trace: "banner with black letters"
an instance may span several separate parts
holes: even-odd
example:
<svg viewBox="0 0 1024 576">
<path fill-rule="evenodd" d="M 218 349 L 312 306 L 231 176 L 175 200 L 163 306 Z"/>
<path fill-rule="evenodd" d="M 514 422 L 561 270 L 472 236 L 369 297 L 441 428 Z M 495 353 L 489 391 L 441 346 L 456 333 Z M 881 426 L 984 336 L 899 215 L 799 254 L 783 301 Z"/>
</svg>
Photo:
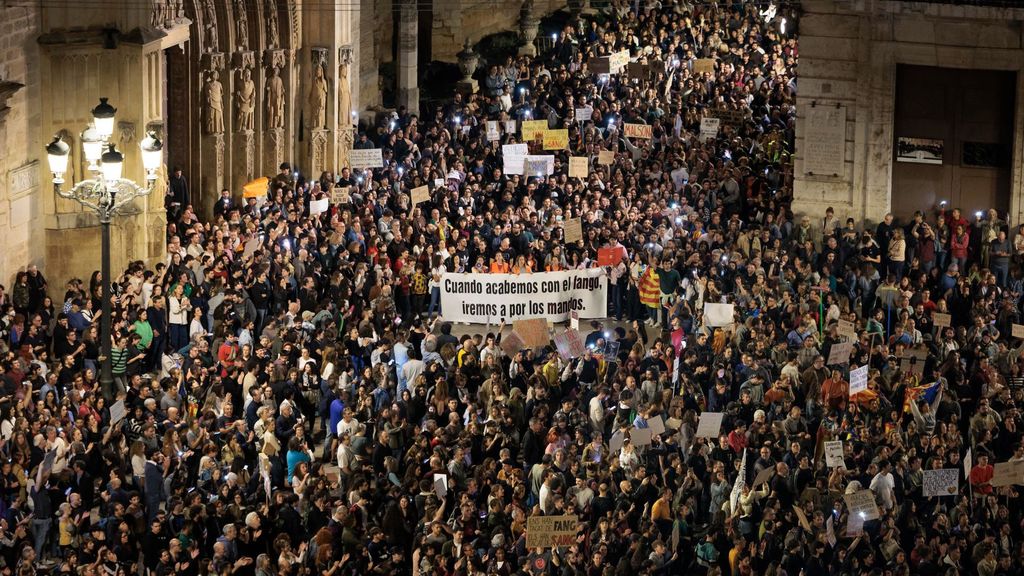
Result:
<svg viewBox="0 0 1024 576">
<path fill-rule="evenodd" d="M 441 305 L 444 318 L 449 321 L 484 324 L 544 317 L 550 322 L 568 321 L 570 312 L 576 311 L 580 318 L 605 318 L 607 314 L 607 275 L 601 268 L 525 274 L 444 274 L 441 283 Z"/>
</svg>

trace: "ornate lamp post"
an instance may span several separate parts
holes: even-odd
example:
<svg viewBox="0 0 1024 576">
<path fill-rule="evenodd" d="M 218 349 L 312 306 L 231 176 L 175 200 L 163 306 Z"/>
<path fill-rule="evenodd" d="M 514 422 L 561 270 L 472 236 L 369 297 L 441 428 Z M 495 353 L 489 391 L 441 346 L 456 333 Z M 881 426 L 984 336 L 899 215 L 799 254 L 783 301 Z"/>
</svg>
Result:
<svg viewBox="0 0 1024 576">
<path fill-rule="evenodd" d="M 97 215 L 101 225 L 102 239 L 101 259 L 102 289 L 101 340 L 103 361 L 101 365 L 100 381 L 103 393 L 108 399 L 112 396 L 111 335 L 112 324 L 111 317 L 110 226 L 111 219 L 124 207 L 139 197 L 147 196 L 153 191 L 162 158 L 163 145 L 152 131 L 140 142 L 143 167 L 146 173 L 144 187 L 122 177 L 124 157 L 109 140 L 114 130 L 116 110 L 108 103 L 106 98 L 101 98 L 98 106 L 92 110 L 93 122 L 81 135 L 84 156 L 94 177 L 77 183 L 69 190 L 63 190 L 64 176 L 67 170 L 70 148 L 60 137 L 56 137 L 46 148 L 55 193 L 61 197 L 73 200 Z"/>
</svg>

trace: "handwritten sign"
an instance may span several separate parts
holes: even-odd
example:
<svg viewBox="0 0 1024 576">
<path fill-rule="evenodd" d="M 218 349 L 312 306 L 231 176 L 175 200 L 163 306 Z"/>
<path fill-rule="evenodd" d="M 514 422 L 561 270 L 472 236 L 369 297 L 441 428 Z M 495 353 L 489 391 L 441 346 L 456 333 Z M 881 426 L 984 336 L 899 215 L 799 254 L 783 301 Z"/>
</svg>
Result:
<svg viewBox="0 0 1024 576">
<path fill-rule="evenodd" d="M 126 408 L 124 400 L 119 400 L 110 406 L 110 421 L 112 425 L 119 423 L 126 415 Z"/>
<path fill-rule="evenodd" d="M 828 365 L 835 365 L 844 364 L 848 362 L 853 349 L 854 342 L 850 341 L 845 342 L 840 342 L 832 344 L 830 351 L 828 362 Z"/>
<path fill-rule="evenodd" d="M 601 150 L 598 155 L 598 164 L 607 166 L 613 164 L 615 160 L 615 153 L 611 151 Z"/>
<path fill-rule="evenodd" d="M 331 197 L 330 199 L 332 204 L 338 204 L 343 205 L 351 203 L 350 187 L 346 186 L 347 187 L 339 187 L 331 189 Z"/>
<path fill-rule="evenodd" d="M 959 470 L 955 468 L 951 469 L 923 470 L 922 493 L 924 497 L 941 496 L 951 496 L 957 494 L 959 486 Z"/>
<path fill-rule="evenodd" d="M 1020 485 L 1024 485 L 1024 461 L 1008 461 L 994 464 L 993 469 L 993 477 L 989 483 L 994 487 L 1002 487 L 1015 484 Z"/>
<path fill-rule="evenodd" d="M 435 474 L 433 476 L 433 483 L 434 491 L 438 498 L 442 500 L 446 498 L 448 491 L 447 474 Z"/>
<path fill-rule="evenodd" d="M 1011 333 L 1012 337 L 1017 338 L 1024 338 L 1024 325 L 1018 324 L 1011 324 Z"/>
<path fill-rule="evenodd" d="M 868 374 L 869 365 L 865 365 L 850 371 L 850 377 L 849 394 L 851 397 L 860 392 L 867 390 Z"/>
<path fill-rule="evenodd" d="M 523 142 L 518 144 L 510 144 L 502 145 L 503 168 L 505 173 L 511 175 L 522 175 L 524 170 L 524 162 L 527 155 L 529 154 L 528 145 Z"/>
<path fill-rule="evenodd" d="M 586 179 L 589 175 L 589 162 L 587 157 L 570 157 L 569 162 L 568 173 L 569 177 Z"/>
<path fill-rule="evenodd" d="M 311 201 L 309 210 L 310 216 L 315 216 L 328 211 L 330 205 L 328 197 L 323 199 Z"/>
<path fill-rule="evenodd" d="M 613 74 L 617 74 L 623 71 L 629 63 L 630 57 L 630 53 L 628 49 L 610 54 L 608 58 L 609 72 Z"/>
<path fill-rule="evenodd" d="M 934 326 L 940 328 L 949 327 L 951 322 L 951 315 L 944 313 L 932 312 L 932 318 Z"/>
<path fill-rule="evenodd" d="M 592 117 L 593 112 L 593 108 L 589 106 L 581 108 L 575 108 L 575 120 L 579 122 L 583 122 L 590 121 Z"/>
<path fill-rule="evenodd" d="M 514 331 L 503 337 L 500 344 L 502 350 L 509 358 L 513 357 L 523 349 L 526 347 L 521 337 Z"/>
<path fill-rule="evenodd" d="M 575 330 L 579 330 L 579 312 L 575 310 L 570 312 L 570 319 L 569 323 L 570 325 L 570 329 Z"/>
<path fill-rule="evenodd" d="M 842 441 L 838 440 L 833 441 L 824 441 L 824 450 L 827 467 L 834 468 L 839 467 L 846 468 Z"/>
<path fill-rule="evenodd" d="M 550 175 L 554 173 L 554 155 L 529 155 L 525 157 L 523 170 L 526 177 L 545 176 Z"/>
<path fill-rule="evenodd" d="M 641 124 L 625 123 L 623 132 L 625 137 L 629 138 L 646 139 L 652 139 L 652 127 L 647 124 Z"/>
<path fill-rule="evenodd" d="M 568 129 L 549 129 L 542 132 L 543 146 L 543 150 L 563 150 L 568 148 L 569 138 Z"/>
<path fill-rule="evenodd" d="M 570 329 L 555 335 L 554 340 L 557 350 L 562 359 L 567 361 L 573 358 L 577 358 L 583 356 L 585 352 L 585 345 L 584 340 L 578 330 L 574 329 Z"/>
<path fill-rule="evenodd" d="M 566 220 L 563 225 L 564 237 L 566 243 L 568 244 L 577 242 L 583 239 L 582 225 L 581 218 L 571 218 L 573 219 Z"/>
<path fill-rule="evenodd" d="M 701 119 L 700 132 L 700 137 L 702 141 L 707 141 L 716 138 L 720 129 L 721 119 L 710 117 L 705 117 Z"/>
<path fill-rule="evenodd" d="M 693 72 L 697 74 L 709 73 L 713 73 L 715 60 L 712 58 L 703 58 L 701 59 L 695 59 L 693 63 Z"/>
<path fill-rule="evenodd" d="M 349 161 L 352 168 L 360 169 L 371 168 L 383 168 L 383 161 L 382 150 L 378 148 L 370 149 L 354 149 L 349 151 Z"/>
<path fill-rule="evenodd" d="M 844 336 L 853 340 L 857 338 L 856 330 L 853 322 L 847 320 L 839 319 L 837 331 L 840 336 Z"/>
<path fill-rule="evenodd" d="M 422 202 L 426 202 L 430 199 L 430 195 L 428 186 L 424 185 L 413 189 L 410 194 L 412 203 L 414 206 Z"/>
<path fill-rule="evenodd" d="M 875 501 L 874 493 L 870 490 L 861 490 L 851 494 L 845 494 L 843 497 L 850 512 L 851 517 L 855 516 L 862 521 L 873 520 L 880 517 L 880 512 Z"/>
<path fill-rule="evenodd" d="M 576 515 L 563 515 L 561 516 L 530 516 L 527 521 L 526 548 L 551 548 L 563 546 L 570 546 L 575 544 L 577 530 L 579 525 Z"/>
<path fill-rule="evenodd" d="M 486 128 L 486 137 L 487 141 L 498 141 L 500 138 L 500 130 L 498 121 L 487 121 Z"/>
<path fill-rule="evenodd" d="M 695 435 L 698 438 L 718 438 L 721 430 L 724 413 L 718 412 L 703 412 L 700 417 Z"/>
<path fill-rule="evenodd" d="M 522 121 L 521 134 L 524 140 L 529 141 L 535 140 L 543 137 L 544 132 L 548 129 L 548 120 L 528 120 L 530 121 Z"/>
<path fill-rule="evenodd" d="M 531 318 L 533 319 L 517 320 L 513 322 L 513 331 L 517 333 L 522 340 L 526 348 L 538 348 L 548 345 L 550 341 L 547 318 Z"/>
</svg>

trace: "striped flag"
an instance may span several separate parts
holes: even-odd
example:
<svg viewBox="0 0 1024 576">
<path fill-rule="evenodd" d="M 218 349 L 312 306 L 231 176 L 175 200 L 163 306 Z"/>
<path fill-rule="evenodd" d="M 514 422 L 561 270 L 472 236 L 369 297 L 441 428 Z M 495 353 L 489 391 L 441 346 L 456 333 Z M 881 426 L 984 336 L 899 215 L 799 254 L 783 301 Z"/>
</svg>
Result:
<svg viewBox="0 0 1024 576">
<path fill-rule="evenodd" d="M 747 449 L 744 447 L 740 469 L 731 491 L 730 498 L 730 509 L 732 514 L 734 515 L 738 514 L 738 500 L 746 483 L 746 457 Z"/>
</svg>

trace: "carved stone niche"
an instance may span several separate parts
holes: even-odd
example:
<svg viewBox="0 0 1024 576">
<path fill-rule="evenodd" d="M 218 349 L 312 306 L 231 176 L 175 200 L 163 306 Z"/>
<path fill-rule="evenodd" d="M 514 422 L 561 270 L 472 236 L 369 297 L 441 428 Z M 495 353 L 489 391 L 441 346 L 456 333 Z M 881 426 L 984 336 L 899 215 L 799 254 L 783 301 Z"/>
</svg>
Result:
<svg viewBox="0 0 1024 576">
<path fill-rule="evenodd" d="M 327 67 L 329 52 L 328 48 L 322 47 L 311 47 L 311 62 L 314 69 L 318 66 Z"/>
<path fill-rule="evenodd" d="M 211 52 L 209 53 L 204 53 L 201 58 L 201 67 L 207 70 L 224 70 L 226 63 L 226 54 L 219 52 Z"/>
<path fill-rule="evenodd" d="M 264 65 L 270 68 L 274 68 L 283 69 L 288 63 L 287 51 L 283 49 L 268 49 L 264 51 Z"/>
<path fill-rule="evenodd" d="M 252 69 L 256 67 L 256 56 L 254 52 L 250 51 L 240 51 L 232 54 L 232 67 L 237 70 L 246 69 Z"/>
</svg>

